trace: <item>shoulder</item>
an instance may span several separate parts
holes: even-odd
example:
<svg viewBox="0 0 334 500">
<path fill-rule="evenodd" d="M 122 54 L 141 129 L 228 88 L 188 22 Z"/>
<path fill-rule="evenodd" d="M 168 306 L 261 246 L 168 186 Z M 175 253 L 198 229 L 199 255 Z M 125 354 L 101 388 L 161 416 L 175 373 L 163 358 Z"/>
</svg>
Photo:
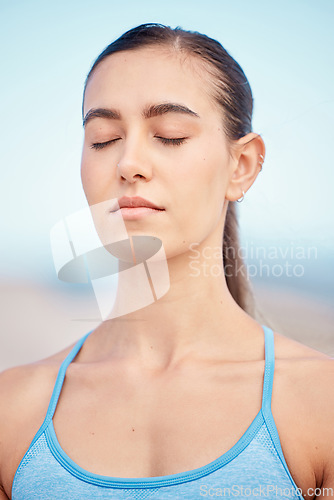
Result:
<svg viewBox="0 0 334 500">
<path fill-rule="evenodd" d="M 43 422 L 61 363 L 73 346 L 71 346 L 50 357 L 35 363 L 10 368 L 0 373 L 0 398 L 1 402 L 0 419 L 0 484 L 7 490 L 10 483 L 20 462 L 28 448 L 34 436 Z"/>
<path fill-rule="evenodd" d="M 286 396 L 297 401 L 300 406 L 300 410 L 304 409 L 313 412 L 321 408 L 324 416 L 330 414 L 334 407 L 334 358 L 282 335 L 278 333 L 274 333 L 275 351 L 275 365 L 274 384 L 279 384 L 287 389 Z"/>
<path fill-rule="evenodd" d="M 293 430 L 290 435 L 300 438 L 300 442 L 304 442 L 306 451 L 311 458 L 314 469 L 318 471 L 318 476 L 323 480 L 327 476 L 334 480 L 334 358 L 275 332 L 274 336 L 275 346 L 275 367 L 273 387 L 273 413 L 275 412 L 282 424 L 282 433 L 284 428 L 283 422 L 287 423 L 285 427 Z M 276 391 L 276 403 L 274 396 Z"/>
<path fill-rule="evenodd" d="M 50 393 L 50 387 L 53 387 L 60 365 L 73 346 L 71 346 L 52 356 L 34 363 L 14 367 L 6 370 L 0 373 L 0 397 L 3 404 L 1 408 L 0 417 L 3 420 L 4 415 L 14 417 L 16 413 L 19 419 L 20 415 L 24 415 L 32 409 L 32 402 L 36 402 L 44 398 L 42 396 Z"/>
<path fill-rule="evenodd" d="M 311 395 L 311 390 L 317 388 L 316 394 L 321 395 L 320 389 L 328 378 L 334 376 L 334 358 L 301 343 L 291 339 L 279 333 L 274 332 L 275 356 L 275 376 L 277 372 L 279 377 L 285 377 L 286 381 L 297 383 L 307 383 L 307 386 L 310 390 L 304 392 L 304 396 Z"/>
</svg>

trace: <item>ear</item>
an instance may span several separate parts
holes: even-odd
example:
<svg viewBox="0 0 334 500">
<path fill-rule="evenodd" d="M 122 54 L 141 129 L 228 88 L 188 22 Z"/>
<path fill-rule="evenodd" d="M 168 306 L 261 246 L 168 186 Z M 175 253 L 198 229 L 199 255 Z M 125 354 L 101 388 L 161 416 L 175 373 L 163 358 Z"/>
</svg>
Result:
<svg viewBox="0 0 334 500">
<path fill-rule="evenodd" d="M 246 193 L 253 183 L 261 170 L 265 155 L 265 145 L 260 135 L 253 133 L 249 133 L 240 139 L 233 142 L 232 146 L 231 175 L 227 188 L 225 198 L 230 201 L 235 201 L 242 197 L 242 192 Z"/>
</svg>

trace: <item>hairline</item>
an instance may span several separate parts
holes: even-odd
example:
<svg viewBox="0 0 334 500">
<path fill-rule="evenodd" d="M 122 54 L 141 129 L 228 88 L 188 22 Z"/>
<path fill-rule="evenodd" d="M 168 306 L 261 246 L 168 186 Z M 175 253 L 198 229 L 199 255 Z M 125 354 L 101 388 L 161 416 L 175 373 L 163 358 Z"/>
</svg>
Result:
<svg viewBox="0 0 334 500">
<path fill-rule="evenodd" d="M 215 95 L 216 86 L 214 82 L 215 78 L 219 78 L 219 71 L 210 61 L 204 58 L 199 54 L 194 53 L 179 43 L 180 38 L 178 35 L 173 41 L 166 40 L 146 43 L 138 47 L 129 48 L 117 50 L 117 52 L 106 55 L 97 65 L 90 70 L 85 81 L 82 105 L 82 120 L 84 116 L 84 103 L 87 86 L 90 80 L 103 62 L 114 55 L 123 52 L 128 52 L 148 50 L 153 49 L 158 47 L 165 50 L 166 53 L 173 53 L 180 57 L 181 64 L 188 63 L 191 70 L 195 72 L 202 84 L 203 90 L 206 93 L 212 104 L 221 115 L 225 134 L 228 145 L 231 146 L 234 141 L 229 137 L 227 128 L 225 125 L 225 114 L 222 106 Z M 210 83 L 206 81 L 202 74 L 202 70 L 207 71 L 213 79 Z M 198 64 L 192 64 L 195 60 Z"/>
</svg>

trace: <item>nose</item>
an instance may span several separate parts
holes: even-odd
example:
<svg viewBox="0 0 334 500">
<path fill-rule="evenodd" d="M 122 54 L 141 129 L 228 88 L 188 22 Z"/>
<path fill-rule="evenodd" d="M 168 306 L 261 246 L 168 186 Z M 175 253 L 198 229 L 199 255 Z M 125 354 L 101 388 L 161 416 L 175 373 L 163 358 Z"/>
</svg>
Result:
<svg viewBox="0 0 334 500">
<path fill-rule="evenodd" d="M 126 180 L 130 183 L 134 183 L 138 179 L 142 178 L 147 181 L 152 178 L 152 167 L 150 163 L 149 156 L 147 149 L 143 143 L 143 140 L 138 140 L 136 141 L 128 142 L 125 146 L 122 155 L 117 164 L 117 168 L 119 175 L 122 180 Z"/>
</svg>

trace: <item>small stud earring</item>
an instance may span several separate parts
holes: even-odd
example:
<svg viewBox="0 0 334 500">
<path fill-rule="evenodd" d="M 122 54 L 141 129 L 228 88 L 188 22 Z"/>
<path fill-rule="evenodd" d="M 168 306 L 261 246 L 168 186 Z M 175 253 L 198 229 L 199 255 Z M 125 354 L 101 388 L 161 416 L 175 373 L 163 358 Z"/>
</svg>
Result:
<svg viewBox="0 0 334 500">
<path fill-rule="evenodd" d="M 245 192 L 243 190 L 242 193 L 242 197 L 236 200 L 238 202 L 242 202 L 243 201 L 245 196 Z"/>
</svg>

